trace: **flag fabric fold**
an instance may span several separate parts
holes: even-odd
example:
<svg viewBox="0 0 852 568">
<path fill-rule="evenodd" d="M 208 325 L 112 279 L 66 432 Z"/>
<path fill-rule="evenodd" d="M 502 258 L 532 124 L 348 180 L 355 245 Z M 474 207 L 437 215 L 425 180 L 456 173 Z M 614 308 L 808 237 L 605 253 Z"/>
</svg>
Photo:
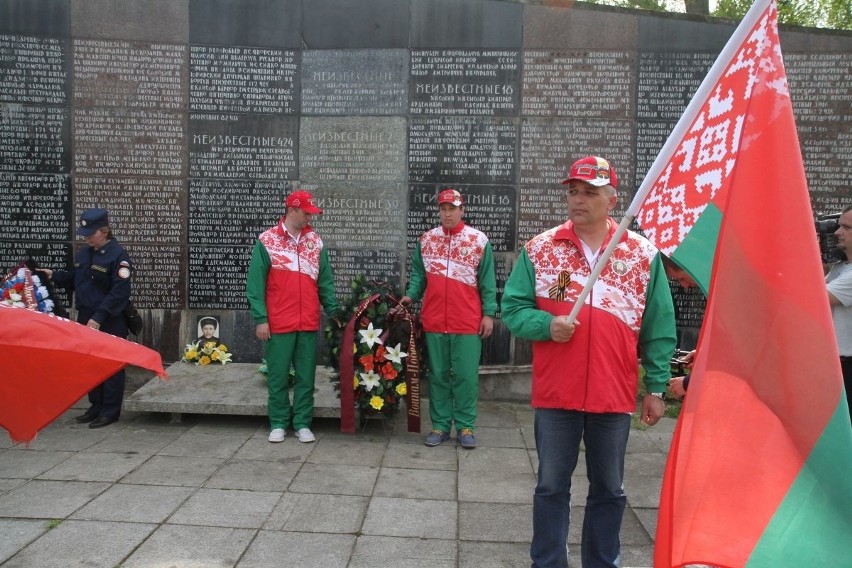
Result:
<svg viewBox="0 0 852 568">
<path fill-rule="evenodd" d="M 166 377 L 160 353 L 146 347 L 87 327 L 63 318 L 26 309 L 0 305 L 0 350 L 3 354 L 0 364 L 0 426 L 6 429 L 14 442 L 31 442 L 38 432 L 59 416 L 90 390 L 125 366 L 133 365 L 151 370 L 160 377 Z"/>
<path fill-rule="evenodd" d="M 653 242 L 698 278 L 709 295 L 689 391 L 676 427 L 663 482 L 655 546 L 655 568 L 703 564 L 724 567 L 838 566 L 852 559 L 852 433 L 798 138 L 778 38 L 775 0 L 758 0 L 741 25 L 745 32 L 729 60 L 717 62 L 723 69 L 670 160 L 653 186 L 637 220 Z"/>
</svg>

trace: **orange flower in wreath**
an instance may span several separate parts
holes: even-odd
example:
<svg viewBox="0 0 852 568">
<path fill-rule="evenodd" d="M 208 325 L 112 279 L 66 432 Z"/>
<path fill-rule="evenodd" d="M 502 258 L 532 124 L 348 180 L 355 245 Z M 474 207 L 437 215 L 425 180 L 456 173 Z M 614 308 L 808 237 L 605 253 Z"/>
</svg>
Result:
<svg viewBox="0 0 852 568">
<path fill-rule="evenodd" d="M 383 378 L 388 380 L 392 380 L 397 376 L 398 372 L 394 367 L 392 363 L 388 362 L 381 367 L 381 373 Z"/>
</svg>

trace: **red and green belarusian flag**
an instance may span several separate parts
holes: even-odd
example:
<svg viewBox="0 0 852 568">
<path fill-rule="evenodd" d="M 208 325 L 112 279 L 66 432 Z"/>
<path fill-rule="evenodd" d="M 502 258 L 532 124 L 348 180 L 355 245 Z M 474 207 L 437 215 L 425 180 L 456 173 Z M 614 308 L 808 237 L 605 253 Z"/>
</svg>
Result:
<svg viewBox="0 0 852 568">
<path fill-rule="evenodd" d="M 133 365 L 152 370 L 160 377 L 166 377 L 160 353 L 143 346 L 59 317 L 0 303 L 0 351 L 3 355 L 0 365 L 0 425 L 7 430 L 13 442 L 31 442 L 37 433 L 69 408 L 90 390 L 123 368 Z"/>
<path fill-rule="evenodd" d="M 691 564 L 758 568 L 837 566 L 852 564 L 852 432 L 801 155 L 778 38 L 776 1 L 757 0 L 716 62 L 646 178 L 651 188 L 635 215 L 646 235 L 697 279 L 709 297 L 690 386 L 673 439 L 663 483 L 655 547 L 655 568 L 681 567 Z"/>
</svg>

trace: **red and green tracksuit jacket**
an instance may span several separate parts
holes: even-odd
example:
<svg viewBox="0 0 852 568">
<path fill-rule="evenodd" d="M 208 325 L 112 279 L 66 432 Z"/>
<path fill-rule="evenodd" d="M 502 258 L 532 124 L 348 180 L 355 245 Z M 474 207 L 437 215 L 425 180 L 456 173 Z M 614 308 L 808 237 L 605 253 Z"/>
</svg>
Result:
<svg viewBox="0 0 852 568">
<path fill-rule="evenodd" d="M 423 298 L 421 318 L 424 331 L 431 333 L 478 334 L 483 316 L 494 317 L 497 309 L 495 272 L 491 246 L 485 234 L 461 222 L 454 229 L 447 231 L 440 226 L 422 234 L 413 252 L 411 272 L 406 293 L 414 302 Z"/>
<path fill-rule="evenodd" d="M 533 367 L 532 406 L 539 408 L 556 408 L 598 413 L 635 412 L 638 379 L 637 346 L 646 372 L 645 382 L 648 392 L 665 392 L 670 375 L 669 361 L 676 345 L 674 310 L 669 285 L 657 250 L 645 239 L 629 230 L 624 234 L 578 315 L 576 332 L 566 344 L 550 341 L 550 323 L 554 316 L 569 314 L 592 269 L 583 252 L 581 242 L 570 221 L 530 240 L 523 248 L 504 289 L 501 314 L 504 323 L 515 336 L 533 341 Z M 600 249 L 605 248 L 617 225 L 610 219 L 610 235 Z"/>
<path fill-rule="evenodd" d="M 248 273 L 246 293 L 253 318 L 257 324 L 268 323 L 271 333 L 286 333 L 298 331 L 317 331 L 320 324 L 320 302 L 328 315 L 334 315 L 338 310 L 334 288 L 332 271 L 321 238 L 309 227 L 303 228 L 298 242 L 290 236 L 284 226 L 282 218 L 278 225 L 261 234 L 254 247 Z"/>
</svg>

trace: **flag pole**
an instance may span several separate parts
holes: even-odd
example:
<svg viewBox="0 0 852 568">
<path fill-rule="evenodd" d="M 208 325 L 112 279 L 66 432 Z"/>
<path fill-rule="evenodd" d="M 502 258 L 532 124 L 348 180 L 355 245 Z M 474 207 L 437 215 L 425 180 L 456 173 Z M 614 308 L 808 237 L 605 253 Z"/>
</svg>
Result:
<svg viewBox="0 0 852 568">
<path fill-rule="evenodd" d="M 732 60 L 746 37 L 751 31 L 759 15 L 763 13 L 773 0 L 756 0 L 737 27 L 710 69 L 649 169 L 625 214 L 607 246 L 602 253 L 567 318 L 569 323 L 573 323 L 599 275 L 607 263 L 615 247 L 638 213 L 653 184 L 671 160 L 677 147 L 686 135 L 700 109 L 725 71 L 728 62 Z"/>
</svg>

